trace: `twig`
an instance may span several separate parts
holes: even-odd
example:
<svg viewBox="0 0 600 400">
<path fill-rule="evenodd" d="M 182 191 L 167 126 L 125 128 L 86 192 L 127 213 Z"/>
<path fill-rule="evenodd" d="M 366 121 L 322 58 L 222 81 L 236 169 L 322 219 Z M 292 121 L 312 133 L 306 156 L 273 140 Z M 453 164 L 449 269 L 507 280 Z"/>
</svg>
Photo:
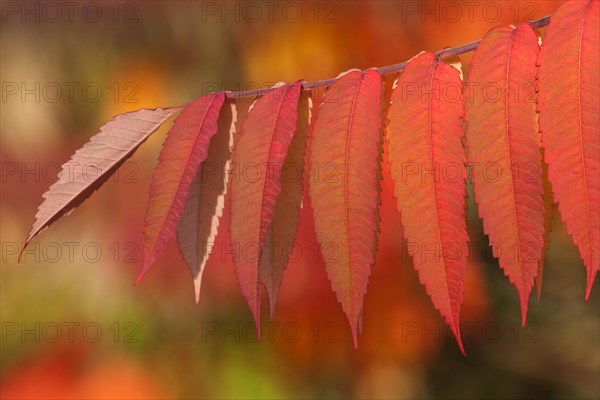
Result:
<svg viewBox="0 0 600 400">
<path fill-rule="evenodd" d="M 436 55 L 440 58 L 450 57 L 466 53 L 472 51 L 477 48 L 481 40 L 452 48 L 443 49 L 436 52 Z M 254 97 L 263 95 L 274 89 L 272 88 L 265 88 L 263 89 L 245 91 L 226 91 L 225 93 L 228 98 L 235 98 Z M 387 66 L 374 68 L 377 71 L 382 75 L 385 75 L 402 71 L 407 66 L 408 61 L 403 62 Z M 303 91 L 331 85 L 337 80 L 334 78 L 309 82 L 302 82 Z M 550 21 L 550 16 L 546 16 L 528 23 L 534 29 L 540 28 L 548 25 Z"/>
</svg>

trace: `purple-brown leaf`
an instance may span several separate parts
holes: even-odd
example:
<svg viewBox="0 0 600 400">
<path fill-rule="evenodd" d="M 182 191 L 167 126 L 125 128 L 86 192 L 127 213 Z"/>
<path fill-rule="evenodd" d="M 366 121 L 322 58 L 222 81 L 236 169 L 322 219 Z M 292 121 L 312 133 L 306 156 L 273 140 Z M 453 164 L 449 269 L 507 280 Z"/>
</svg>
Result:
<svg viewBox="0 0 600 400">
<path fill-rule="evenodd" d="M 235 101 L 230 101 L 221 110 L 218 122 L 218 131 L 211 140 L 206 160 L 200 166 L 191 186 L 177 230 L 177 238 L 180 251 L 194 278 L 196 302 L 199 302 L 202 275 L 219 227 L 219 220 L 222 215 L 228 183 L 228 174 L 236 120 L 236 110 Z"/>
<path fill-rule="evenodd" d="M 164 109 L 158 108 L 153 110 L 146 109 L 120 114 L 100 128 L 100 132 L 94 136 L 62 166 L 58 181 L 53 184 L 43 196 L 45 200 L 39 207 L 36 218 L 24 247 L 39 233 L 61 217 L 69 213 L 78 206 L 105 182 L 125 160 L 129 158 L 142 143 L 180 108 L 172 108 Z M 86 172 L 91 166 L 97 173 L 92 177 Z"/>
</svg>

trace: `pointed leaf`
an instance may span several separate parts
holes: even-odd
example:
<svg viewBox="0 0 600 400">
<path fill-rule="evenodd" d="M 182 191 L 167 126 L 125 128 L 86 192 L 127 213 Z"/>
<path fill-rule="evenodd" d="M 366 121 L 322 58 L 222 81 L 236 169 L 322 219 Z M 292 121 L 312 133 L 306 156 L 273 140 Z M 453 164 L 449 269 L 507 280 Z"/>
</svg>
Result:
<svg viewBox="0 0 600 400">
<path fill-rule="evenodd" d="M 254 103 L 243 123 L 233 155 L 233 168 L 235 172 L 231 186 L 231 239 L 234 252 L 234 262 L 240 288 L 252 312 L 260 339 L 260 297 L 258 272 L 261 253 L 272 221 L 277 200 L 281 191 L 281 175 L 290 144 L 296 130 L 298 102 L 302 85 L 298 82 L 290 85 L 285 84 L 264 95 Z"/>
<path fill-rule="evenodd" d="M 45 200 L 39 207 L 36 218 L 24 247 L 39 233 L 61 217 L 69 213 L 78 206 L 103 184 L 115 172 L 118 167 L 134 153 L 136 149 L 174 113 L 180 109 L 172 108 L 164 109 L 158 108 L 153 110 L 145 109 L 118 115 L 100 128 L 100 132 L 94 136 L 62 166 L 58 181 L 53 184 L 43 196 Z M 91 166 L 96 173 L 92 175 L 88 172 Z"/>
<path fill-rule="evenodd" d="M 180 251 L 186 263 L 192 274 L 194 281 L 196 302 L 199 302 L 202 275 L 217 233 L 225 202 L 225 195 L 227 191 L 231 153 L 235 131 L 236 115 L 235 100 L 228 100 L 227 105 L 222 108 L 219 116 L 217 132 L 210 142 L 207 158 L 200 166 L 191 186 L 177 230 L 177 238 Z"/>
<path fill-rule="evenodd" d="M 600 83 L 599 79 L 600 61 L 599 18 L 600 1 L 570 1 L 565 3 L 553 14 L 545 35 L 538 61 L 538 107 L 540 128 L 546 161 L 549 166 L 549 178 L 562 220 L 566 223 L 567 230 L 578 249 L 587 271 L 586 300 L 588 299 L 596 276 L 600 268 L 600 105 Z"/>
<path fill-rule="evenodd" d="M 422 53 L 411 61 L 395 85 L 388 114 L 387 138 L 389 142 L 389 157 L 397 200 L 409 252 L 413 255 L 414 266 L 435 307 L 445 319 L 454 334 L 461 349 L 464 353 L 460 335 L 459 318 L 466 266 L 467 238 L 465 215 L 466 177 L 464 150 L 462 144 L 462 82 L 457 69 L 436 59 L 433 53 Z"/>
<path fill-rule="evenodd" d="M 168 133 L 159 157 L 159 161 L 153 174 L 145 220 L 144 237 L 144 258 L 142 268 L 136 281 L 138 284 L 145 273 L 158 258 L 166 246 L 169 239 L 175 234 L 175 230 L 183 211 L 185 202 L 193 179 L 196 175 L 201 164 L 206 158 L 210 141 L 217 131 L 217 121 L 225 96 L 223 92 L 203 96 L 185 106 Z"/>
<path fill-rule="evenodd" d="M 466 141 L 468 152 L 468 161 L 472 168 L 475 197 L 484 228 L 494 249 L 494 255 L 499 258 L 499 264 L 519 294 L 523 327 L 525 324 L 529 298 L 540 263 L 544 246 L 544 215 L 541 155 L 535 101 L 536 58 L 539 51 L 538 37 L 529 25 L 524 24 L 515 29 L 509 26 L 495 28 L 488 32 L 478 47 L 473 58 L 467 84 L 467 97 L 465 101 Z"/>
<path fill-rule="evenodd" d="M 379 188 L 378 184 L 380 164 L 379 160 L 381 145 L 381 77 L 375 70 L 364 72 L 352 70 L 341 75 L 328 90 L 332 95 L 325 95 L 317 114 L 312 132 L 312 141 L 309 154 L 310 172 L 309 188 L 315 223 L 316 235 L 324 257 L 328 276 L 350 324 L 356 348 L 359 323 L 371 269 L 374 264 L 378 222 Z"/>
<path fill-rule="evenodd" d="M 268 233 L 268 237 L 262 252 L 259 268 L 259 278 L 266 290 L 269 301 L 270 317 L 272 321 L 278 292 L 283 279 L 283 274 L 289 260 L 295 250 L 294 245 L 299 218 L 302 196 L 305 151 L 308 128 L 310 121 L 311 100 L 309 91 L 301 94 L 298 106 L 298 113 L 297 130 L 291 142 L 282 172 L 281 181 L 281 192 L 277 201 L 271 227 Z"/>
</svg>

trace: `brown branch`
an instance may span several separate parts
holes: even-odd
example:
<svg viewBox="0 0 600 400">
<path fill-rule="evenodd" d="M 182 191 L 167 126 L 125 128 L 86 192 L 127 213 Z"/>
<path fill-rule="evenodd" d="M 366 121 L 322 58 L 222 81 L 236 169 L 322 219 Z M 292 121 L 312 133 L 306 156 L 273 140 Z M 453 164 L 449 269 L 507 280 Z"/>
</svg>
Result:
<svg viewBox="0 0 600 400">
<path fill-rule="evenodd" d="M 477 48 L 481 40 L 462 45 L 457 47 L 440 50 L 435 53 L 439 58 L 452 57 L 472 51 Z M 254 97 L 263 95 L 274 89 L 272 88 L 235 92 L 233 91 L 226 91 L 225 93 L 228 98 L 235 98 Z M 382 75 L 385 75 L 402 71 L 407 66 L 408 61 L 403 62 L 387 66 L 374 68 L 377 71 Z M 334 78 L 332 79 L 320 80 L 312 82 L 302 82 L 303 91 L 331 85 L 337 80 Z M 548 25 L 550 21 L 550 16 L 546 16 L 528 23 L 534 29 L 540 28 Z"/>
</svg>

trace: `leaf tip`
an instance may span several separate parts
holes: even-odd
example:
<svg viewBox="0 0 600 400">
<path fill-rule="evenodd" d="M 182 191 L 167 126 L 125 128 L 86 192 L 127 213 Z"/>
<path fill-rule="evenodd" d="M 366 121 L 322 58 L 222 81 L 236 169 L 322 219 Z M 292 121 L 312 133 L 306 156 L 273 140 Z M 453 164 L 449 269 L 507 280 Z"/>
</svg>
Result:
<svg viewBox="0 0 600 400">
<path fill-rule="evenodd" d="M 201 275 L 199 274 L 192 280 L 194 281 L 195 299 L 195 303 L 198 304 L 199 304 L 200 297 L 201 279 Z"/>
<path fill-rule="evenodd" d="M 357 328 L 352 328 L 352 332 L 354 348 L 357 352 L 358 350 L 358 335 Z"/>
<path fill-rule="evenodd" d="M 355 350 L 358 350 L 358 336 L 361 332 L 361 323 L 362 317 L 358 317 L 354 318 L 350 315 L 347 316 L 350 325 L 353 341 L 353 343 Z"/>
<path fill-rule="evenodd" d="M 18 257 L 17 262 L 19 263 L 21 262 L 21 258 L 23 254 L 31 239 L 30 237 L 24 244 L 21 249 L 18 255 Z"/>
<path fill-rule="evenodd" d="M 257 301 L 256 302 L 252 304 L 248 304 L 250 308 L 252 314 L 256 329 L 257 333 L 257 340 L 261 341 L 261 335 L 260 314 L 260 292 L 257 297 Z"/>
<path fill-rule="evenodd" d="M 134 280 L 134 285 L 138 285 L 141 281 L 145 274 L 149 268 L 151 264 L 147 263 L 145 258 L 141 269 L 135 281 Z"/>
<path fill-rule="evenodd" d="M 257 338 L 260 342 L 261 338 L 261 331 L 260 320 L 260 316 L 258 313 L 256 314 L 255 315 L 253 311 L 254 316 L 254 320 L 257 333 Z"/>
<path fill-rule="evenodd" d="M 586 303 L 589 300 L 598 270 L 595 270 L 588 274 L 587 278 L 585 299 Z"/>
<path fill-rule="evenodd" d="M 466 357 L 466 353 L 463 345 L 460 333 L 460 328 L 457 326 L 459 325 L 451 324 L 450 327 L 455 337 L 460 350 L 462 354 L 462 355 Z"/>
<path fill-rule="evenodd" d="M 137 286 L 141 281 L 145 273 L 145 271 L 141 270 L 134 282 L 134 285 Z"/>
<path fill-rule="evenodd" d="M 524 327 L 525 329 L 527 316 L 528 311 L 528 307 L 529 293 L 527 294 L 521 294 L 519 295 L 520 299 L 521 321 L 523 329 Z"/>
</svg>

